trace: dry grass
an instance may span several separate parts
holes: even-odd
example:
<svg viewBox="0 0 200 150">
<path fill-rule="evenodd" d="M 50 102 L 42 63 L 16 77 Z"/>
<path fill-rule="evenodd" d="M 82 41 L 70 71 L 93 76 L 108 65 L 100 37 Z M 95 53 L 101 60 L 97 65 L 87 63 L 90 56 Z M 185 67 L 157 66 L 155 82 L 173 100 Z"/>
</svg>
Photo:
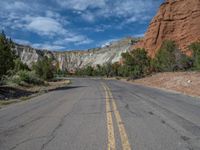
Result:
<svg viewBox="0 0 200 150">
<path fill-rule="evenodd" d="M 52 82 L 48 82 L 43 86 L 33 86 L 26 88 L 29 92 L 37 92 L 48 91 L 58 88 L 60 88 L 69 84 L 70 84 L 70 80 L 59 80 L 61 81 Z"/>
<path fill-rule="evenodd" d="M 60 81 L 52 82 L 47 82 L 45 85 L 41 86 L 36 86 L 30 85 L 26 87 L 16 86 L 18 87 L 10 87 L 8 86 L 0 87 L 0 96 L 3 95 L 5 96 L 5 98 L 4 100 L 0 100 L 0 106 L 8 105 L 14 103 L 27 100 L 36 96 L 40 95 L 49 91 L 55 90 L 59 88 L 65 87 L 66 85 L 70 84 L 70 80 L 58 80 Z"/>
</svg>

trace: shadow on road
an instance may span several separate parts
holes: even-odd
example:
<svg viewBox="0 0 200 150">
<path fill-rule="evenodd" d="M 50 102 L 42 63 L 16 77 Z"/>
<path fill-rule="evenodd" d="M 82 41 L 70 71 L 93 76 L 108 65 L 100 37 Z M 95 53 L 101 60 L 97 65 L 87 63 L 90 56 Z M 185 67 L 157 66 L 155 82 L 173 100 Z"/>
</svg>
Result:
<svg viewBox="0 0 200 150">
<path fill-rule="evenodd" d="M 16 99 L 24 96 L 28 96 L 33 94 L 36 92 L 32 92 L 16 88 L 12 87 L 0 87 L 0 99 Z"/>
<path fill-rule="evenodd" d="M 60 87 L 55 89 L 48 90 L 51 91 L 58 91 L 67 90 L 79 88 L 88 87 L 86 86 L 68 86 L 64 87 Z"/>
<path fill-rule="evenodd" d="M 7 100 L 14 99 L 18 99 L 22 97 L 32 96 L 30 95 L 34 94 L 39 92 L 31 92 L 26 90 L 18 89 L 20 88 L 8 87 L 0 87 L 0 100 Z M 67 90 L 79 88 L 85 87 L 87 86 L 67 86 L 65 87 L 59 87 L 54 89 L 46 90 L 48 91 L 44 90 L 46 92 L 58 91 Z"/>
</svg>

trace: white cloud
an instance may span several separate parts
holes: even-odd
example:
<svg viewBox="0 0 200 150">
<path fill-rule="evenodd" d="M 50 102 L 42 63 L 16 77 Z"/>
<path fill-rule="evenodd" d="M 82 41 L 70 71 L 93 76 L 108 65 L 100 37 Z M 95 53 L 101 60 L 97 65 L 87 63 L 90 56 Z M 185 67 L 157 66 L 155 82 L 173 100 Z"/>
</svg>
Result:
<svg viewBox="0 0 200 150">
<path fill-rule="evenodd" d="M 129 18 L 130 17 L 126 18 L 123 22 L 120 22 L 122 23 L 118 25 L 118 28 L 121 29 L 125 26 L 124 25 L 135 23 L 142 23 L 152 18 L 149 16 L 144 16 L 140 14 L 137 15 L 133 16 Z"/>
<path fill-rule="evenodd" d="M 127 19 L 126 22 L 127 23 L 132 23 L 138 21 L 138 18 L 135 16 L 132 17 Z"/>
<path fill-rule="evenodd" d="M 73 9 L 75 13 L 76 12 L 79 12 L 76 14 L 80 14 L 84 20 L 91 22 L 103 17 L 105 18 L 112 17 L 123 17 L 129 19 L 127 22 L 128 23 L 139 21 L 141 16 L 142 17 L 149 16 L 149 12 L 155 7 L 155 5 L 160 2 L 153 0 L 57 0 L 57 3 L 61 5 L 64 9 Z M 99 8 L 94 10 L 95 9 L 90 10 L 90 8 Z"/>
<path fill-rule="evenodd" d="M 28 45 L 34 48 L 40 49 L 55 50 L 61 50 L 65 49 L 65 46 L 53 44 L 53 45 L 48 42 L 44 43 L 33 43 L 27 40 L 19 39 L 14 39 L 14 43 L 15 41 L 16 43 L 24 45 Z"/>
<path fill-rule="evenodd" d="M 45 13 L 47 17 L 52 18 L 60 18 L 61 17 L 60 14 L 49 10 L 48 9 Z"/>
<path fill-rule="evenodd" d="M 19 44 L 28 45 L 29 45 L 33 44 L 29 41 L 21 39 L 14 39 L 14 43 L 15 42 Z"/>
<path fill-rule="evenodd" d="M 108 30 L 113 27 L 111 26 L 113 25 L 106 24 L 108 25 L 104 24 L 100 24 L 102 25 L 97 25 L 93 27 L 92 26 L 88 27 L 83 27 L 85 28 L 81 29 L 87 32 L 105 32 L 103 31 Z"/>
<path fill-rule="evenodd" d="M 33 31 L 39 34 L 40 35 L 50 35 L 50 36 L 58 34 L 66 34 L 67 32 L 62 26 L 59 22 L 54 19 L 47 17 L 32 17 L 31 16 L 30 21 L 26 26 L 26 27 L 28 30 Z"/>
<path fill-rule="evenodd" d="M 54 50 L 54 51 L 57 50 L 62 50 L 66 48 L 63 46 L 58 45 L 54 45 L 43 43 L 36 43 L 31 45 L 31 46 L 35 48 L 41 49 Z"/>
<path fill-rule="evenodd" d="M 4 8 L 8 10 L 26 10 L 30 7 L 28 5 L 23 2 L 16 1 L 14 2 L 13 2 L 8 5 L 5 3 L 4 4 Z"/>
<path fill-rule="evenodd" d="M 139 23 L 148 20 L 152 17 L 151 13 L 153 9 L 158 6 L 159 1 L 155 0 L 49 0 L 48 2 L 44 0 L 0 0 L 0 28 L 3 29 L 8 30 L 8 32 L 13 33 L 20 36 L 25 34 L 30 35 L 34 33 L 38 34 L 41 38 L 35 39 L 34 46 L 49 47 L 50 43 L 47 42 L 54 40 L 52 47 L 56 48 L 61 48 L 69 44 L 78 45 L 89 44 L 94 42 L 84 34 L 90 32 L 102 32 L 109 29 L 113 28 L 118 29 L 123 29 L 124 25 L 129 25 L 133 23 Z M 18 43 L 31 44 L 26 41 L 22 39 L 18 39 Z M 84 20 L 91 24 L 84 23 L 78 26 L 77 22 L 81 22 Z M 45 41 L 40 39 L 46 39 Z"/>
<path fill-rule="evenodd" d="M 58 4 L 60 4 L 62 7 L 72 9 L 78 10 L 82 10 L 82 11 L 87 9 L 90 8 L 101 8 L 105 7 L 106 3 L 105 4 L 105 0 L 57 0 Z"/>
<path fill-rule="evenodd" d="M 122 16 L 128 16 L 134 14 L 140 13 L 145 11 L 144 7 L 145 8 L 148 4 L 146 2 L 137 0 L 128 0 L 120 1 L 118 0 L 114 5 L 114 13 L 115 13 Z"/>
<path fill-rule="evenodd" d="M 94 14 L 93 14 L 90 12 L 84 12 L 86 13 L 82 13 L 81 15 L 83 19 L 89 22 L 94 22 L 95 21 L 95 17 Z"/>
<path fill-rule="evenodd" d="M 80 41 L 74 44 L 77 45 L 82 45 L 89 44 L 93 42 L 93 40 L 86 38 L 85 39 Z"/>
<path fill-rule="evenodd" d="M 54 44 L 65 45 L 63 44 L 74 43 L 76 45 L 78 45 L 89 44 L 93 42 L 94 41 L 90 39 L 85 36 L 81 35 L 76 35 L 78 34 L 74 35 L 76 34 L 72 34 L 70 35 L 67 37 L 66 37 L 63 39 L 58 40 L 54 42 Z"/>
<path fill-rule="evenodd" d="M 102 28 L 97 28 L 93 30 L 96 32 L 104 32 L 106 30 Z"/>
<path fill-rule="evenodd" d="M 134 16 L 138 16 L 142 15 L 146 16 L 150 14 L 145 13 L 148 12 L 153 6 L 154 8 L 155 1 L 153 0 L 122 0 L 124 1 L 118 0 L 117 4 L 116 2 L 115 4 L 115 8 L 114 13 L 117 13 L 115 14 L 120 15 L 124 17 L 130 17 L 134 15 Z"/>
<path fill-rule="evenodd" d="M 144 37 L 144 33 L 140 33 L 142 34 L 135 34 L 132 36 L 136 38 L 140 37 Z"/>
<path fill-rule="evenodd" d="M 102 46 L 102 48 L 107 46 L 114 42 L 118 41 L 120 39 L 115 38 L 114 39 L 110 39 L 102 42 L 98 45 L 100 45 L 101 48 Z"/>
</svg>

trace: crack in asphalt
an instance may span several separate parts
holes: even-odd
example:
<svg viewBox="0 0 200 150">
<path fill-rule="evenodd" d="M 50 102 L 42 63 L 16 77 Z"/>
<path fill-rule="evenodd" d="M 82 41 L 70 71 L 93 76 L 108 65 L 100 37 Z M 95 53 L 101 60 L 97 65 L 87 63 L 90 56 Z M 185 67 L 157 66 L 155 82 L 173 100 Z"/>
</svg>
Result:
<svg viewBox="0 0 200 150">
<path fill-rule="evenodd" d="M 77 113 L 74 115 L 100 115 L 104 113 L 101 112 L 86 112 L 82 113 Z"/>
<path fill-rule="evenodd" d="M 142 114 L 136 113 L 136 112 L 131 110 L 131 108 L 130 108 L 128 103 L 125 102 L 124 97 L 123 97 L 119 95 L 118 95 L 116 99 L 121 100 L 122 104 L 123 102 L 125 106 L 124 106 L 119 107 L 119 109 L 121 108 L 125 108 L 127 111 L 133 115 L 135 116 L 133 117 L 142 117 Z M 113 91 L 112 90 L 112 92 L 113 92 Z M 135 108 L 134 107 L 134 109 L 135 109 Z"/>
<path fill-rule="evenodd" d="M 40 150 L 43 150 L 56 136 L 56 134 L 57 130 L 63 126 L 65 119 L 66 118 L 70 115 L 71 112 L 70 112 L 66 114 L 61 118 L 61 119 L 59 123 L 53 130 L 49 136 L 46 137 L 49 138 L 46 142 L 42 145 Z"/>
<path fill-rule="evenodd" d="M 37 106 L 30 108 L 32 109 L 27 110 L 22 113 L 18 114 L 15 116 L 14 116 L 7 121 L 13 121 L 13 120 L 23 116 L 23 115 L 28 113 L 31 112 L 31 111 L 36 109 L 37 107 L 38 109 L 38 105 L 35 105 Z"/>
<path fill-rule="evenodd" d="M 68 112 L 70 113 L 65 114 L 61 119 L 59 123 L 53 130 L 49 136 L 43 136 L 31 138 L 29 138 L 18 143 L 16 145 L 9 149 L 9 150 L 13 150 L 20 146 L 20 145 L 30 141 L 44 138 L 45 138 L 49 139 L 42 145 L 41 150 L 42 150 L 55 138 L 55 134 L 58 129 L 63 126 L 64 121 L 67 116 L 70 116 L 68 115 L 72 112 Z M 27 123 L 30 124 L 30 123 L 35 121 L 37 119 L 32 120 L 31 122 Z M 41 118 L 43 117 L 39 117 L 37 118 Z"/>
<path fill-rule="evenodd" d="M 130 109 L 129 104 L 126 104 L 125 107 L 125 109 L 129 111 L 130 113 L 136 117 L 142 117 L 140 115 Z"/>
<path fill-rule="evenodd" d="M 179 135 L 180 133 L 173 127 L 164 120 L 161 118 L 162 117 L 158 115 L 151 111 L 149 111 L 145 113 L 148 113 L 150 115 L 154 115 L 158 117 L 161 121 L 162 124 L 164 124 L 173 130 Z M 189 150 L 194 150 L 192 145 L 190 141 L 192 139 L 186 136 L 182 136 L 182 134 L 180 137 L 183 141 L 187 143 L 187 147 L 185 147 Z M 123 98 L 119 99 L 122 100 L 122 101 L 125 105 L 125 109 L 126 109 L 132 114 L 136 116 L 138 115 L 130 109 L 129 104 L 124 101 L 123 102 Z M 143 99 L 141 96 L 131 92 L 129 93 L 133 94 L 141 99 Z M 145 100 L 144 100 L 145 102 L 147 101 Z"/>
<path fill-rule="evenodd" d="M 43 144 L 42 145 L 40 149 L 41 150 L 45 149 L 46 146 L 56 137 L 56 133 L 58 129 L 60 129 L 63 125 L 65 121 L 65 120 L 73 111 L 73 107 L 74 109 L 75 105 L 79 103 L 81 99 L 81 95 L 79 99 L 75 104 L 73 104 L 71 111 L 65 114 L 60 120 L 58 124 L 52 131 L 50 134 L 50 135 L 41 136 L 39 137 L 29 138 L 22 141 L 16 144 L 11 148 L 8 150 L 13 150 L 20 146 L 20 145 L 25 143 L 31 141 L 44 138 L 49 139 Z M 23 128 L 29 124 L 33 123 L 33 122 L 38 120 L 44 117 L 45 116 L 41 116 L 39 117 L 38 117 L 24 124 L 18 126 L 11 129 L 11 128 L 5 131 L 4 131 L 1 133 L 0 134 L 4 134 L 5 135 L 11 133 L 9 132 L 13 133 L 16 129 L 17 130 L 21 128 Z M 85 93 L 84 91 L 83 94 Z"/>
<path fill-rule="evenodd" d="M 191 138 L 187 136 L 185 136 L 181 133 L 174 127 L 169 123 L 166 121 L 162 119 L 164 118 L 156 113 L 152 112 L 147 112 L 148 114 L 157 116 L 161 121 L 162 124 L 164 124 L 173 130 L 179 135 L 181 140 L 183 140 L 186 144 L 186 148 L 189 150 L 199 150 L 199 146 L 197 143 L 197 148 L 195 147 L 196 145 L 191 144 L 196 141 L 200 138 L 200 126 L 196 125 L 190 121 L 179 115 L 169 110 L 168 109 L 161 106 L 155 102 L 151 100 L 145 98 L 129 90 L 128 90 L 130 93 L 137 97 L 141 100 L 148 104 L 150 104 L 152 107 L 154 111 L 156 108 L 157 107 L 163 110 L 169 114 L 171 117 L 171 115 L 178 119 L 178 125 L 180 122 L 184 122 L 187 126 L 183 126 L 181 125 L 183 128 L 193 134 L 196 138 Z M 130 113 L 132 113 L 130 109 L 126 106 L 129 104 L 126 104 L 125 107 Z M 144 96 L 146 96 L 152 99 L 152 97 L 148 95 L 144 94 Z M 195 129 L 191 129 L 188 127 L 191 127 Z"/>
<path fill-rule="evenodd" d="M 36 117 L 35 119 L 30 120 L 30 121 L 20 125 L 15 125 L 15 126 L 3 131 L 4 132 L 0 132 L 0 135 L 11 135 L 16 131 L 19 129 L 23 128 L 32 123 L 45 117 L 43 116 L 38 116 L 40 117 Z M 33 108 L 28 111 L 26 111 L 22 113 L 20 114 L 23 115 L 29 112 L 30 112 L 36 108 L 38 108 L 38 105 L 34 106 L 36 107 L 31 107 Z M 60 101 L 56 106 L 63 102 L 64 101 Z M 20 116 L 16 117 L 11 118 L 14 119 L 15 119 L 19 117 Z M 39 104 L 41 104 L 40 102 Z M 9 121 L 11 121 L 10 119 Z"/>
<path fill-rule="evenodd" d="M 167 126 L 176 132 L 185 143 L 186 141 L 187 147 L 185 147 L 189 150 L 195 150 L 194 147 L 194 146 L 191 141 L 192 139 L 186 136 L 185 136 L 181 133 L 174 127 L 172 126 L 168 123 L 162 119 L 162 116 L 158 115 L 155 113 L 151 113 L 149 114 L 154 115 L 158 117 L 161 121 L 161 123 L 165 124 Z M 181 116 L 175 113 L 174 113 L 167 109 L 154 102 L 151 100 L 147 102 L 147 100 L 139 95 L 135 93 L 129 92 L 131 93 L 138 97 L 149 104 L 155 107 L 156 106 L 169 113 L 170 114 L 175 115 L 173 116 L 177 117 L 191 126 L 195 128 L 200 129 L 200 127 L 191 122 L 187 120 Z M 197 137 L 199 136 L 194 134 L 193 134 L 194 133 L 189 130 L 190 134 L 191 133 Z M 186 129 L 183 127 L 186 131 L 187 130 L 189 129 Z M 195 140 L 194 137 L 193 140 Z"/>
<path fill-rule="evenodd" d="M 84 93 L 80 94 L 80 97 L 78 101 L 74 104 L 73 105 L 71 111 L 66 114 L 61 118 L 59 123 L 53 130 L 49 136 L 46 137 L 50 138 L 41 146 L 40 150 L 44 150 L 47 145 L 51 142 L 53 141 L 56 136 L 56 132 L 62 127 L 64 123 L 66 118 L 72 113 L 73 113 L 73 110 L 76 105 L 81 101 L 81 95 L 83 94 L 86 92 L 82 92 Z"/>
<path fill-rule="evenodd" d="M 200 137 L 200 126 L 197 125 L 181 116 L 176 113 L 175 113 L 160 105 L 153 101 L 148 99 L 148 100 L 135 93 L 134 94 L 134 95 L 142 99 L 146 102 L 155 107 L 157 107 L 163 110 L 168 114 L 174 118 L 171 120 L 176 119 L 176 122 L 186 130 L 193 134 L 194 135 L 198 137 L 199 135 Z M 184 126 L 180 124 L 180 122 L 184 122 Z M 152 98 L 149 96 L 148 96 L 148 97 Z M 192 127 L 192 129 L 189 128 Z"/>
<path fill-rule="evenodd" d="M 43 116 L 40 116 L 27 122 L 23 124 L 16 126 L 13 127 L 3 131 L 4 132 L 0 132 L 0 135 L 7 135 L 5 136 L 10 135 L 11 135 L 19 129 L 23 128 L 32 123 L 43 118 Z"/>
<path fill-rule="evenodd" d="M 10 150 L 14 150 L 15 149 L 22 144 L 23 144 L 30 141 L 39 139 L 46 138 L 46 136 L 39 136 L 41 137 L 36 137 L 27 139 L 20 142 L 16 144 L 16 145 L 9 149 Z"/>
</svg>

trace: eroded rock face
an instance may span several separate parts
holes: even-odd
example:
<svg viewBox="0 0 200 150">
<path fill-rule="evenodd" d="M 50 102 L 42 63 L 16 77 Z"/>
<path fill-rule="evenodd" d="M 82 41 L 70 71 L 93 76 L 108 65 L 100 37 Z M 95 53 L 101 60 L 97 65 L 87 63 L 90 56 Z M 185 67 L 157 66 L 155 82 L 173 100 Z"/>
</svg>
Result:
<svg viewBox="0 0 200 150">
<path fill-rule="evenodd" d="M 143 40 L 136 44 L 133 48 L 145 48 L 149 53 L 149 55 L 153 57 L 157 51 L 161 46 L 164 40 L 172 40 L 176 42 L 179 48 L 183 51 L 188 51 L 188 45 L 189 45 L 194 42 L 199 41 L 200 41 L 200 0 L 166 0 L 160 7 L 159 11 L 158 12 L 151 22 Z"/>
<path fill-rule="evenodd" d="M 54 62 L 59 64 L 59 68 L 62 70 L 67 70 L 72 71 L 79 68 L 82 68 L 89 65 L 92 66 L 96 66 L 97 64 L 102 65 L 106 63 L 112 63 L 119 62 L 121 58 L 121 53 L 129 51 L 132 46 L 138 41 L 137 39 L 129 38 L 125 38 L 125 39 L 115 42 L 111 43 L 108 45 L 104 47 L 100 48 L 96 48 L 85 51 L 69 51 L 59 52 L 55 51 L 41 50 L 32 48 L 29 46 L 25 46 L 16 44 L 14 51 L 16 51 L 17 55 L 20 56 L 21 60 L 25 63 L 30 67 L 32 66 L 33 62 L 36 62 L 41 58 L 45 56 L 50 57 L 48 58 L 53 58 Z"/>
</svg>

